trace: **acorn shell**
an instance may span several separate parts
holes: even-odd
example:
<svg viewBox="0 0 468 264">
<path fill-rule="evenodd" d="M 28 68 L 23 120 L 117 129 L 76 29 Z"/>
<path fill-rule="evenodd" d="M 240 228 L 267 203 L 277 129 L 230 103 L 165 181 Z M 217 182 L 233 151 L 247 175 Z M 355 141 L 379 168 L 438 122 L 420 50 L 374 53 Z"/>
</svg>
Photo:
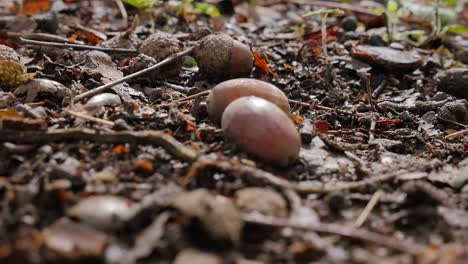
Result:
<svg viewBox="0 0 468 264">
<path fill-rule="evenodd" d="M 215 86 L 210 93 L 207 100 L 207 106 L 210 119 L 215 122 L 219 122 L 226 107 L 232 102 L 240 97 L 249 96 L 256 96 L 269 101 L 281 108 L 285 113 L 289 113 L 289 104 L 286 95 L 277 87 L 269 83 L 255 79 L 243 78 L 239 78 L 222 82 Z"/>
<path fill-rule="evenodd" d="M 184 46 L 178 39 L 169 34 L 162 32 L 158 32 L 151 35 L 140 44 L 139 52 L 149 56 L 155 59 L 159 62 L 172 55 L 176 53 L 181 52 Z M 159 75 L 163 77 L 177 74 L 182 66 L 183 62 L 182 57 L 170 65 L 164 67 L 159 71 L 154 74 Z"/>
<path fill-rule="evenodd" d="M 0 45 L 0 87 L 4 90 L 9 90 L 16 87 L 22 83 L 26 82 L 32 79 L 26 72 L 26 68 L 21 64 L 19 55 L 11 48 L 4 45 Z"/>
<path fill-rule="evenodd" d="M 291 119 L 278 107 L 272 103 L 262 98 L 251 96 L 237 99 L 227 106 L 222 116 L 221 125 L 224 132 L 228 139 L 232 140 L 235 144 L 247 152 L 260 158 L 265 161 L 282 166 L 286 166 L 298 158 L 301 145 L 300 135 Z"/>
<path fill-rule="evenodd" d="M 224 80 L 228 79 L 248 76 L 253 66 L 253 56 L 248 46 L 247 46 L 225 34 L 217 33 L 206 36 L 199 43 L 199 44 L 194 47 L 193 56 L 197 62 L 201 73 L 205 75 L 207 78 L 215 80 Z"/>
</svg>

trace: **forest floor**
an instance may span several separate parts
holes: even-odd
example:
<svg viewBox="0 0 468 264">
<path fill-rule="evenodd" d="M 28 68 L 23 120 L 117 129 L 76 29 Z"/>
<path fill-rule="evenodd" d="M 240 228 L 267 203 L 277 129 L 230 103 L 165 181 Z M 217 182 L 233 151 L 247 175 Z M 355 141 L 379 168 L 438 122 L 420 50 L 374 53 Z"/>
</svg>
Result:
<svg viewBox="0 0 468 264">
<path fill-rule="evenodd" d="M 35 80 L 0 89 L 0 263 L 417 263 L 465 263 L 468 258 L 468 74 L 467 64 L 468 30 L 461 25 L 468 22 L 468 11 L 448 6 L 448 1 L 441 1 L 439 10 L 432 1 L 403 1 L 384 5 L 371 1 L 340 2 L 303 0 L 259 0 L 256 6 L 239 1 L 160 1 L 151 7 L 136 8 L 130 4 L 146 1 L 25 0 L 21 1 L 0 1 L 0 44 L 13 48 Z M 249 46 L 254 55 L 254 66 L 248 77 L 269 82 L 284 92 L 290 103 L 290 116 L 300 133 L 302 144 L 298 159 L 284 168 L 249 154 L 226 137 L 219 125 L 209 119 L 206 101 L 207 92 L 221 81 L 202 75 L 192 57 L 184 57 L 181 70 L 173 63 L 164 67 L 176 69 L 175 75 L 155 71 L 110 87 L 97 96 L 81 96 L 86 92 L 154 64 L 135 65 L 139 44 L 155 31 L 165 32 L 183 44 L 182 51 L 194 46 L 207 34 L 220 31 Z M 325 8 L 342 10 L 330 12 L 323 25 L 324 12 L 311 12 Z M 0 49 L 0 69 L 9 62 L 3 58 Z"/>
</svg>

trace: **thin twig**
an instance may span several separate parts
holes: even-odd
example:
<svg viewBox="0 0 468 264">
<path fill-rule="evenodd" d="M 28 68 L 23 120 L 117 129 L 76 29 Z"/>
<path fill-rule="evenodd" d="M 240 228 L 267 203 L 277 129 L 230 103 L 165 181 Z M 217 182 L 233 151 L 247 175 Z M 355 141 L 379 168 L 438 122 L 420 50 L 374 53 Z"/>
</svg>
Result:
<svg viewBox="0 0 468 264">
<path fill-rule="evenodd" d="M 59 36 L 45 33 L 27 32 L 6 32 L 6 37 L 10 38 L 14 38 L 18 39 L 23 38 L 31 40 L 52 42 L 65 43 L 69 43 L 70 41 L 66 38 Z"/>
<path fill-rule="evenodd" d="M 85 114 L 81 113 L 65 108 L 64 110 L 64 114 L 65 113 L 72 116 L 90 121 L 107 126 L 113 127 L 114 126 L 114 122 L 107 120 L 99 118 Z"/>
<path fill-rule="evenodd" d="M 357 7 L 359 6 L 343 3 L 331 2 L 327 1 L 305 0 L 289 0 L 292 2 L 291 3 L 304 5 L 319 6 L 327 8 L 337 8 L 361 14 L 375 17 L 379 16 L 379 15 L 372 11 L 365 8 Z"/>
<path fill-rule="evenodd" d="M 195 150 L 185 146 L 171 136 L 161 131 L 146 130 L 142 131 L 129 131 L 105 132 L 89 129 L 60 129 L 48 131 L 22 130 L 0 130 L 0 142 L 8 142 L 20 144 L 44 144 L 56 142 L 77 141 L 81 140 L 98 143 L 123 144 L 129 143 L 132 144 L 149 144 L 162 147 L 172 155 L 184 161 L 191 162 L 195 161 L 199 155 Z"/>
<path fill-rule="evenodd" d="M 78 50 L 96 50 L 106 52 L 119 53 L 123 53 L 138 54 L 138 50 L 134 49 L 112 48 L 79 44 L 61 43 L 55 42 L 39 41 L 22 38 L 20 38 L 21 43 L 30 45 L 34 45 L 46 47 L 70 48 L 72 48 Z"/>
<path fill-rule="evenodd" d="M 369 138 L 368 142 L 372 142 L 374 139 L 374 133 L 376 126 L 378 118 L 379 118 L 378 115 L 372 115 L 371 120 L 371 122 L 369 130 Z"/>
<path fill-rule="evenodd" d="M 295 100 L 291 99 L 287 99 L 289 103 L 298 105 L 310 108 L 311 109 L 317 109 L 325 111 L 336 111 L 336 112 L 348 115 L 350 115 L 358 117 L 362 117 L 367 116 L 366 114 L 362 113 L 358 113 L 344 110 L 340 109 L 337 109 L 329 107 L 318 105 L 318 103 L 308 103 Z"/>
<path fill-rule="evenodd" d="M 465 130 L 461 130 L 450 134 L 446 136 L 445 135 L 445 139 L 450 139 L 460 137 L 466 135 L 468 135 L 468 129 L 463 129 Z"/>
<path fill-rule="evenodd" d="M 203 91 L 186 97 L 182 98 L 166 104 L 156 105 L 154 106 L 159 108 L 171 106 L 187 101 L 197 98 L 201 96 L 207 95 L 211 92 L 207 90 L 208 91 Z"/>
<path fill-rule="evenodd" d="M 306 225 L 292 222 L 286 219 L 275 218 L 262 215 L 258 214 L 242 214 L 242 220 L 248 223 L 284 228 L 290 228 L 309 232 L 313 232 L 336 235 L 352 239 L 365 241 L 396 250 L 414 255 L 419 253 L 424 250 L 424 247 L 417 244 L 399 240 L 362 229 L 360 229 L 333 224 L 319 223 L 308 224 Z"/>
<path fill-rule="evenodd" d="M 124 5 L 122 1 L 123 0 L 114 0 L 122 16 L 123 22 L 123 28 L 125 28 L 125 30 L 128 26 L 128 15 Z"/>
<path fill-rule="evenodd" d="M 324 193 L 362 188 L 372 184 L 391 180 L 406 172 L 402 170 L 395 171 L 377 176 L 372 176 L 364 180 L 353 182 L 347 182 L 333 185 L 316 181 L 293 182 L 275 175 L 269 172 L 233 161 L 216 160 L 202 156 L 201 156 L 192 166 L 188 173 L 182 181 L 183 186 L 187 185 L 204 170 L 208 168 L 213 168 L 228 172 L 254 185 L 269 185 L 284 189 L 291 189 L 301 194 Z"/>
<path fill-rule="evenodd" d="M 194 48 L 192 47 L 185 50 L 165 59 L 161 61 L 156 64 L 144 69 L 121 78 L 108 83 L 86 92 L 80 94 L 75 97 L 73 101 L 77 102 L 89 97 L 99 94 L 111 88 L 116 85 L 123 83 L 135 78 L 146 74 L 159 69 L 164 66 L 168 65 L 182 57 L 191 54 Z"/>
<path fill-rule="evenodd" d="M 379 190 L 375 192 L 370 200 L 362 212 L 357 219 L 354 225 L 354 227 L 358 228 L 362 226 L 362 225 L 367 219 L 369 215 L 373 209 L 377 204 L 380 198 L 383 193 L 381 190 Z"/>
</svg>

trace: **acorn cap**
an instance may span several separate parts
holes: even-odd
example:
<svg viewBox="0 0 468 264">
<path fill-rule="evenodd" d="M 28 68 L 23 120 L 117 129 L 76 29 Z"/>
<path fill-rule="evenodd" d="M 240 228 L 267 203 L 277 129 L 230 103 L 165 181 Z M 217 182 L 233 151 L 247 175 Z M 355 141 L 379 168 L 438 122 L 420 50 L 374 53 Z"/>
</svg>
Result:
<svg viewBox="0 0 468 264">
<path fill-rule="evenodd" d="M 156 32 L 143 41 L 140 46 L 139 52 L 154 58 L 158 62 L 159 62 L 172 55 L 179 52 L 183 49 L 184 45 L 178 39 L 167 33 L 163 32 Z M 162 67 L 161 71 L 154 73 L 162 77 L 163 77 L 177 74 L 182 66 L 183 62 L 182 57 L 173 64 Z"/>
<path fill-rule="evenodd" d="M 21 64 L 19 55 L 11 48 L 4 45 L 0 45 L 0 88 L 7 90 L 17 87 L 19 85 L 32 79 L 32 75 L 26 73 L 26 68 Z"/>
</svg>

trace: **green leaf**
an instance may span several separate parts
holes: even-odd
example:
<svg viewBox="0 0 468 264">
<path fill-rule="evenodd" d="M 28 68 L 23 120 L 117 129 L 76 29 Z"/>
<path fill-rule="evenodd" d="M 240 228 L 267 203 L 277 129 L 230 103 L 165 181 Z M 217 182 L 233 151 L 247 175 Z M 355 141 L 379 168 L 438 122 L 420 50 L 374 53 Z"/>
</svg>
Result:
<svg viewBox="0 0 468 264">
<path fill-rule="evenodd" d="M 463 34 L 468 34 L 468 28 L 462 25 L 458 24 L 453 24 L 451 25 L 445 26 L 442 30 L 443 33 Z"/>
<path fill-rule="evenodd" d="M 192 12 L 199 14 L 203 14 L 207 15 L 211 17 L 219 17 L 221 14 L 217 7 L 216 6 L 212 4 L 202 3 L 196 3 L 195 6 L 195 10 Z"/>
<path fill-rule="evenodd" d="M 387 12 L 390 13 L 395 13 L 398 9 L 398 3 L 396 1 L 392 0 L 388 0 L 387 5 Z"/>
<path fill-rule="evenodd" d="M 383 13 L 384 15 L 385 10 L 384 10 L 381 8 L 376 8 L 373 10 L 376 15 L 381 16 Z"/>
<path fill-rule="evenodd" d="M 185 56 L 183 59 L 183 67 L 188 68 L 192 68 L 197 67 L 197 63 L 195 59 L 193 57 L 189 56 Z"/>
<path fill-rule="evenodd" d="M 444 3 L 453 8 L 456 8 L 457 4 L 457 0 L 443 0 Z"/>
<path fill-rule="evenodd" d="M 153 0 L 123 0 L 123 2 L 135 7 L 140 8 L 147 8 L 152 7 L 153 3 Z"/>
</svg>

